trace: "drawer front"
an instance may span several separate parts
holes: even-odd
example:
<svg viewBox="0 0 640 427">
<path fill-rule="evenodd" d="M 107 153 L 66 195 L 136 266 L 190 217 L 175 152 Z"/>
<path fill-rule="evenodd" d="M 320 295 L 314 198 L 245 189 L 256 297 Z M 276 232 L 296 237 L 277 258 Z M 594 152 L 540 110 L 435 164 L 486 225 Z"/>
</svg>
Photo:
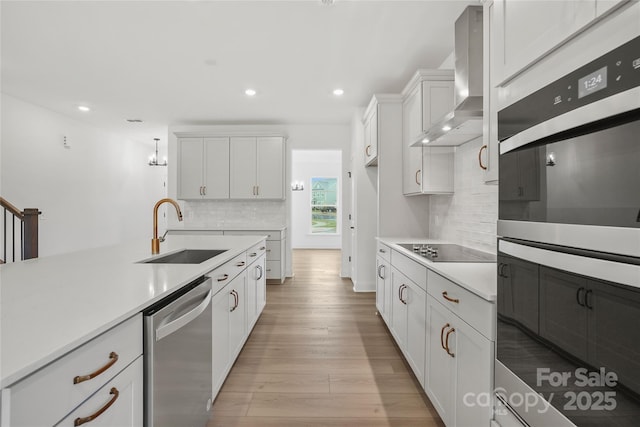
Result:
<svg viewBox="0 0 640 427">
<path fill-rule="evenodd" d="M 26 427 L 52 425 L 56 423 L 114 377 L 128 365 L 142 354 L 143 349 L 142 324 L 142 315 L 139 314 L 97 337 L 23 380 L 10 387 L 10 426 L 15 427 Z M 74 378 L 94 373 L 109 364 L 108 368 L 93 378 L 74 384 Z M 114 352 L 118 357 L 111 357 Z"/>
<path fill-rule="evenodd" d="M 269 230 L 225 230 L 223 235 L 230 235 L 253 236 L 266 236 L 266 240 L 280 240 L 284 237 L 281 237 L 281 231 Z"/>
<path fill-rule="evenodd" d="M 62 420 L 56 427 L 74 427 L 76 419 L 81 419 L 95 414 L 102 409 L 107 407 L 102 413 L 94 418 L 87 426 L 96 427 L 141 427 L 143 422 L 143 358 L 139 357 L 123 371 L 100 389 L 88 400 Z"/>
<path fill-rule="evenodd" d="M 215 294 L 225 286 L 246 268 L 247 264 L 247 253 L 243 252 L 228 262 L 208 273 L 206 275 L 212 278 L 212 284 L 213 294 Z"/>
<path fill-rule="evenodd" d="M 267 248 L 267 252 L 266 256 L 267 260 L 280 260 L 281 258 L 281 254 L 282 242 L 278 240 L 279 241 L 273 241 L 267 240 L 266 243 Z"/>
<path fill-rule="evenodd" d="M 391 254 L 391 264 L 405 275 L 421 288 L 426 291 L 427 287 L 427 268 L 423 265 L 394 250 Z"/>
<path fill-rule="evenodd" d="M 428 272 L 428 285 L 427 292 L 433 297 L 490 340 L 495 340 L 495 304 L 485 300 L 434 272 L 430 270 Z"/>
<path fill-rule="evenodd" d="M 377 244 L 376 254 L 388 262 L 390 261 L 391 257 L 391 249 L 386 245 L 378 241 Z"/>
<path fill-rule="evenodd" d="M 258 259 L 263 255 L 267 254 L 267 248 L 266 241 L 262 241 L 252 247 L 246 252 L 247 262 L 250 265 Z"/>
<path fill-rule="evenodd" d="M 269 279 L 276 279 L 280 280 L 282 275 L 281 265 L 281 261 L 271 261 L 267 260 L 266 263 L 266 278 Z"/>
</svg>

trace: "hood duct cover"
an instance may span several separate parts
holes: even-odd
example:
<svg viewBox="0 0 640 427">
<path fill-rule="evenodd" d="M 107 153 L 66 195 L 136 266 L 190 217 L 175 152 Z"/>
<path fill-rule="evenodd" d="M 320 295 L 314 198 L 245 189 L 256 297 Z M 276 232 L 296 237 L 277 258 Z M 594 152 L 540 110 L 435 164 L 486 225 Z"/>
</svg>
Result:
<svg viewBox="0 0 640 427">
<path fill-rule="evenodd" d="M 422 145 L 425 139 L 429 141 L 428 146 L 456 146 L 476 138 L 482 134 L 483 104 L 483 11 L 482 6 L 468 6 L 455 23 L 455 77 L 454 110 L 432 125 L 426 134 L 412 145 L 417 146 Z"/>
</svg>

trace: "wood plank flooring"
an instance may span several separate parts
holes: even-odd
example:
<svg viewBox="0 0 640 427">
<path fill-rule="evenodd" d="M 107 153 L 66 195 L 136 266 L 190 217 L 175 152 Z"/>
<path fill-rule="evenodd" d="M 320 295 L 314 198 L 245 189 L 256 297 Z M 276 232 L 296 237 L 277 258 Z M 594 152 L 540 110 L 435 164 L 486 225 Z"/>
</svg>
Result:
<svg viewBox="0 0 640 427">
<path fill-rule="evenodd" d="M 209 427 L 423 427 L 444 426 L 395 344 L 383 321 L 376 313 L 374 293 L 354 293 L 351 280 L 339 278 L 340 250 L 293 250 L 294 278 L 287 279 L 283 285 L 267 285 L 267 305 L 214 403 Z"/>
</svg>

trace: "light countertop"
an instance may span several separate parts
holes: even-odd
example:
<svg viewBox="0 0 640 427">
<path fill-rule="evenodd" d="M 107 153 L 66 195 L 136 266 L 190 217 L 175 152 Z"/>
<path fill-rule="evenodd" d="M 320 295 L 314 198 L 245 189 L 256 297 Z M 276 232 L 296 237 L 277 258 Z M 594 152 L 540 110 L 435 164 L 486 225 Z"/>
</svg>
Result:
<svg viewBox="0 0 640 427">
<path fill-rule="evenodd" d="M 497 271 L 495 262 L 476 263 L 458 262 L 433 262 L 417 254 L 398 245 L 397 243 L 448 243 L 443 241 L 424 239 L 388 238 L 379 237 L 378 240 L 386 245 L 425 266 L 429 269 L 488 301 L 495 302 L 497 291 Z"/>
<path fill-rule="evenodd" d="M 166 228 L 169 230 L 202 231 L 274 231 L 282 231 L 286 229 L 286 226 L 280 226 L 242 225 L 223 225 L 191 224 L 178 223 L 170 225 Z"/>
<path fill-rule="evenodd" d="M 256 236 L 168 236 L 165 242 L 161 243 L 161 253 L 154 257 L 184 249 L 228 249 L 225 253 L 198 264 L 146 264 L 137 262 L 152 257 L 150 239 L 137 240 L 124 244 L 29 260 L 0 266 L 0 388 L 8 386 L 130 317 L 188 283 L 218 267 L 265 238 Z"/>
</svg>

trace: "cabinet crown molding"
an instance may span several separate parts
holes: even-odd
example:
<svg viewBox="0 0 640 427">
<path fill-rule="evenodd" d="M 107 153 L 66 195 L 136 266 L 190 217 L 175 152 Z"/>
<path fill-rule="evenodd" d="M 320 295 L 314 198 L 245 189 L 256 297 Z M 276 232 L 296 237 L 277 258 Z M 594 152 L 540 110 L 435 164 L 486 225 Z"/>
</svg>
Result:
<svg viewBox="0 0 640 427">
<path fill-rule="evenodd" d="M 401 104 L 403 100 L 401 94 L 374 94 L 371 99 L 367 107 L 363 116 L 365 118 L 371 115 L 374 108 L 378 105 L 383 103 L 388 104 L 394 103 Z"/>
<path fill-rule="evenodd" d="M 412 77 L 401 92 L 402 97 L 404 100 L 419 83 L 426 80 L 433 81 L 441 80 L 444 81 L 449 81 L 454 79 L 454 70 L 446 69 L 419 69 Z"/>
</svg>

